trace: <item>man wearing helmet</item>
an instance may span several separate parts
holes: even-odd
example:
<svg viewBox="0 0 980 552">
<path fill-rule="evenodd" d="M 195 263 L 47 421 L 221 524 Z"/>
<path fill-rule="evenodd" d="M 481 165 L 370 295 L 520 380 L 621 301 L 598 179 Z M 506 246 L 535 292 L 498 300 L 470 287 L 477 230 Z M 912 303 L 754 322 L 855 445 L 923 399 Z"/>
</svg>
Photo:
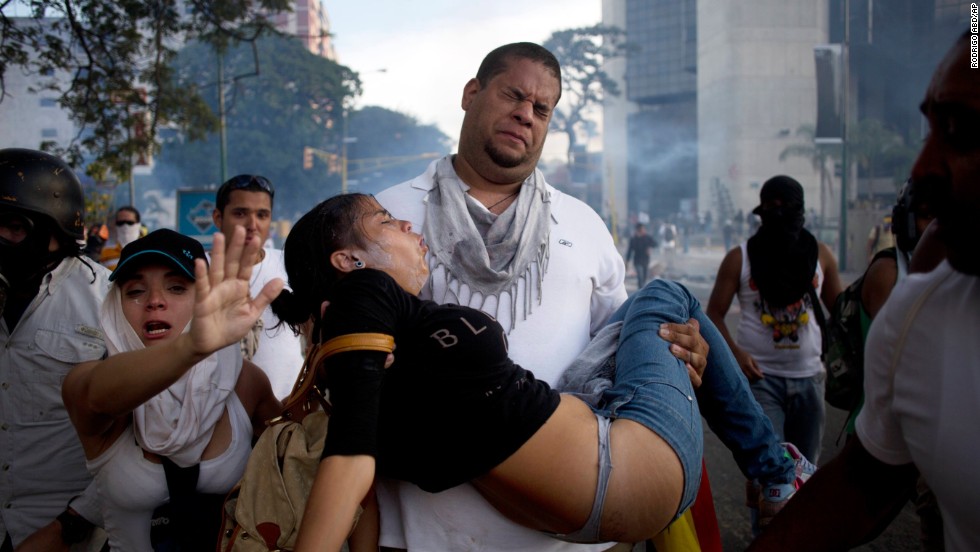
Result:
<svg viewBox="0 0 980 552">
<path fill-rule="evenodd" d="M 81 186 L 73 171 L 60 159 L 45 153 L 24 149 L 1 149 L 0 154 L 0 271 L 7 286 L 5 303 L 0 306 L 0 452 L 0 552 L 12 549 L 37 531 L 34 539 L 45 537 L 70 543 L 82 540 L 91 526 L 84 519 L 97 519 L 97 507 L 84 497 L 67 506 L 70 500 L 83 493 L 91 479 L 85 465 L 83 451 L 62 403 L 61 384 L 65 375 L 77 363 L 105 358 L 107 352 L 99 322 L 100 305 L 108 289 L 108 270 L 95 263 L 83 260 L 80 251 L 83 229 L 84 203 Z"/>
</svg>

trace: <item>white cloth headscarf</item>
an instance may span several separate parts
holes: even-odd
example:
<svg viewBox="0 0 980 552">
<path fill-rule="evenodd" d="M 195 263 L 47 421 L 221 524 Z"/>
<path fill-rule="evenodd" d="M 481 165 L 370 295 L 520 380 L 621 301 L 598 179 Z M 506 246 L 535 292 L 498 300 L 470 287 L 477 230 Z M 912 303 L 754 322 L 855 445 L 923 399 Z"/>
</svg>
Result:
<svg viewBox="0 0 980 552">
<path fill-rule="evenodd" d="M 242 366 L 241 346 L 237 342 L 218 351 L 195 365 L 168 388 L 133 410 L 133 417 L 137 442 L 145 450 L 169 458 L 180 467 L 186 467 L 199 463 L 204 450 L 209 443 L 215 427 L 226 409 L 226 402 L 234 391 Z M 101 323 L 110 355 L 142 349 L 144 345 L 122 312 L 121 293 L 118 285 L 113 285 L 102 306 Z M 190 323 L 182 331 L 189 331 Z"/>
</svg>

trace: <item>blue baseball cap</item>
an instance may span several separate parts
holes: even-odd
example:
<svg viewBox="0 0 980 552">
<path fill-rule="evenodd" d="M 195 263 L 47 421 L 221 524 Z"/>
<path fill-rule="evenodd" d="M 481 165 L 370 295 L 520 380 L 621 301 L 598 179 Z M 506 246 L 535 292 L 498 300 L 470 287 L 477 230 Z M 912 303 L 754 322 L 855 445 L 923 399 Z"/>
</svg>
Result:
<svg viewBox="0 0 980 552">
<path fill-rule="evenodd" d="M 152 261 L 170 265 L 180 270 L 191 280 L 195 280 L 194 265 L 197 258 L 206 259 L 204 248 L 197 240 L 169 229 L 160 229 L 150 233 L 146 236 L 136 240 L 125 246 L 122 251 L 116 268 L 109 277 L 110 281 L 127 278 L 136 270 L 147 263 Z"/>
</svg>

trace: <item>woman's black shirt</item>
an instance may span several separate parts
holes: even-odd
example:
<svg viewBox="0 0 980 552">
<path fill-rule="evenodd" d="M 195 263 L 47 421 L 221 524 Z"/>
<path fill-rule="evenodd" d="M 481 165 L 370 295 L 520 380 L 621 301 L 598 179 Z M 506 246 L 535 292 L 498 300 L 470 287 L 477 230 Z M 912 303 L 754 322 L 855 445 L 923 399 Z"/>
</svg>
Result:
<svg viewBox="0 0 980 552">
<path fill-rule="evenodd" d="M 559 405 L 559 394 L 508 358 L 506 334 L 491 316 L 472 308 L 424 301 L 404 291 L 391 277 L 380 271 L 365 269 L 351 273 L 336 285 L 321 327 L 321 342 L 340 335 L 367 332 L 393 335 L 396 345 L 394 365 L 384 370 L 385 353 L 361 351 L 336 354 L 325 363 L 327 385 L 333 407 L 323 456 L 365 454 L 375 456 L 380 476 L 412 482 L 428 492 L 438 492 L 481 476 L 510 456 L 540 428 Z"/>
</svg>

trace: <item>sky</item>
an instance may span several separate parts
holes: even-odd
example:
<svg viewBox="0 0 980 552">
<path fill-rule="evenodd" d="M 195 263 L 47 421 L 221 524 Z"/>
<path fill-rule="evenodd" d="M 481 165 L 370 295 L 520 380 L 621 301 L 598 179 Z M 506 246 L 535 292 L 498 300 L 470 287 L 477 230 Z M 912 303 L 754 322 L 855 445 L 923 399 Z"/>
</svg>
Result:
<svg viewBox="0 0 980 552">
<path fill-rule="evenodd" d="M 337 2 L 324 0 L 339 62 L 359 72 L 363 91 L 355 106 L 378 105 L 413 116 L 424 124 L 434 124 L 456 143 L 463 115 L 460 105 L 463 86 L 474 76 L 483 57 L 497 46 L 517 41 L 544 42 L 553 31 L 601 23 L 601 0 L 497 0 L 492 2 L 459 0 L 344 0 Z M 562 136 L 549 136 L 543 158 L 557 158 L 564 155 Z"/>
</svg>

